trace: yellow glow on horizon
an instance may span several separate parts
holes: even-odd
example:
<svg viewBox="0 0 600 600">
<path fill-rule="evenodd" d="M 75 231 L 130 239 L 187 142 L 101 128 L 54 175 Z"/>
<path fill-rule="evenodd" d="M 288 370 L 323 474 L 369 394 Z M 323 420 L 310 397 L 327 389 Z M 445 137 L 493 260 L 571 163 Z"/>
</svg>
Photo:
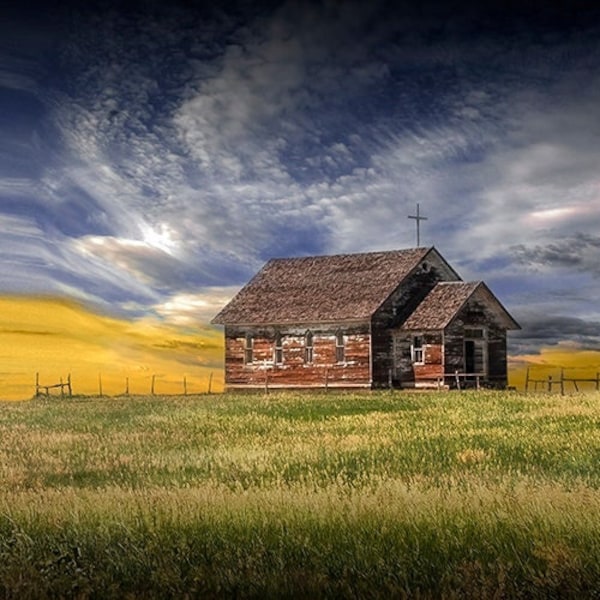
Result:
<svg viewBox="0 0 600 600">
<path fill-rule="evenodd" d="M 18 297 L 0 297 L 0 399 L 25 399 L 34 396 L 35 374 L 39 372 L 41 385 L 55 384 L 71 375 L 73 394 L 98 394 L 101 377 L 103 394 L 116 395 L 125 391 L 128 377 L 131 394 L 148 394 L 154 374 L 156 394 L 183 393 L 183 377 L 187 380 L 188 393 L 205 392 L 212 373 L 212 391 L 221 391 L 223 386 L 223 343 L 221 331 L 201 325 L 184 328 L 150 319 L 128 320 L 97 314 L 75 302 L 58 298 Z"/>
</svg>

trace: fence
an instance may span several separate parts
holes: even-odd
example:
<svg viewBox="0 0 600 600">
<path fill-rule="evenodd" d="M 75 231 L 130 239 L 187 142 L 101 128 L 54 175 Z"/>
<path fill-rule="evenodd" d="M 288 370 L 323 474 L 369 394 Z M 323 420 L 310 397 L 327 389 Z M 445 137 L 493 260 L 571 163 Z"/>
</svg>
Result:
<svg viewBox="0 0 600 600">
<path fill-rule="evenodd" d="M 150 377 L 148 392 L 139 391 L 135 394 L 130 394 L 130 378 L 125 376 L 124 385 L 122 391 L 112 394 L 112 396 L 149 395 L 173 396 L 188 395 L 211 394 L 213 390 L 213 373 L 210 372 L 206 386 L 201 388 L 199 384 L 193 385 L 189 385 L 187 376 L 183 376 L 179 382 L 160 380 L 155 373 Z M 72 397 L 74 393 L 71 378 L 71 374 L 68 374 L 65 382 L 61 376 L 59 383 L 43 384 L 40 383 L 40 375 L 38 371 L 35 380 L 35 397 L 53 397 L 52 390 L 60 390 L 60 397 Z M 92 390 L 90 385 L 82 386 L 83 391 L 79 391 L 77 395 L 86 396 L 94 396 L 103 397 L 108 396 L 104 390 L 102 374 L 99 373 L 97 383 L 97 390 Z M 181 386 L 178 392 L 173 392 L 173 385 Z M 164 391 L 167 385 L 169 386 L 169 392 Z M 162 385 L 162 391 L 158 388 Z"/>
<path fill-rule="evenodd" d="M 61 377 L 60 382 L 55 384 L 43 385 L 39 384 L 39 373 L 40 372 L 36 373 L 35 392 L 35 396 L 38 397 L 44 395 L 49 398 L 50 394 L 50 390 L 53 389 L 60 388 L 60 393 L 61 397 L 65 397 L 65 390 L 66 388 L 69 397 L 72 397 L 71 377 L 69 373 L 66 383 L 64 383 Z M 44 393 L 41 391 L 44 390 Z"/>
<path fill-rule="evenodd" d="M 558 378 L 554 375 L 550 374 L 543 378 L 535 378 L 531 376 L 531 369 L 529 366 L 526 371 L 525 388 L 525 392 L 532 391 L 538 391 L 538 386 L 542 391 L 553 392 L 557 386 L 560 390 L 561 395 L 565 395 L 565 384 L 572 384 L 575 391 L 580 392 L 579 384 L 593 384 L 595 391 L 600 391 L 600 372 L 596 372 L 595 377 L 569 377 L 565 376 L 565 368 L 561 366 Z M 534 389 L 530 390 L 531 386 Z"/>
</svg>

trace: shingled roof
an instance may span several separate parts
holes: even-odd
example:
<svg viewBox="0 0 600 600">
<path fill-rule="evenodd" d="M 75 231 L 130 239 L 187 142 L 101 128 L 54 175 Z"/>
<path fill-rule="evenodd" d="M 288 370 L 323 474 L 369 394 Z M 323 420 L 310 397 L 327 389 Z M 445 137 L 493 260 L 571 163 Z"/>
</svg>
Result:
<svg viewBox="0 0 600 600">
<path fill-rule="evenodd" d="M 486 296 L 488 300 L 495 304 L 496 311 L 504 323 L 507 329 L 520 329 L 520 327 L 483 282 L 439 282 L 419 305 L 401 327 L 406 330 L 440 330 L 445 328 L 453 319 L 468 300 L 476 293 L 480 293 Z"/>
<path fill-rule="evenodd" d="M 297 258 L 273 259 L 244 287 L 211 322 L 219 324 L 270 324 L 293 323 L 331 322 L 369 318 L 429 252 L 433 248 L 418 248 L 405 250 Z"/>
</svg>

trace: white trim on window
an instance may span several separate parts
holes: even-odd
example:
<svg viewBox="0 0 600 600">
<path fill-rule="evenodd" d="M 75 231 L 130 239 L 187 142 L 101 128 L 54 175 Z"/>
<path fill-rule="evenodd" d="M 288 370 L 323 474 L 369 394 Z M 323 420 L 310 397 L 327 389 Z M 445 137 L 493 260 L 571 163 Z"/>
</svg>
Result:
<svg viewBox="0 0 600 600">
<path fill-rule="evenodd" d="M 278 331 L 275 338 L 274 349 L 274 363 L 280 365 L 278 364 L 283 364 L 283 349 L 282 336 Z"/>
<path fill-rule="evenodd" d="M 308 329 L 305 334 L 304 359 L 305 363 L 309 364 L 313 363 L 314 355 L 314 344 L 313 333 Z"/>
<path fill-rule="evenodd" d="M 336 345 L 335 348 L 335 357 L 337 363 L 341 363 L 345 362 L 345 342 L 344 335 L 342 331 L 338 330 L 336 333 L 335 340 Z"/>
<path fill-rule="evenodd" d="M 413 342 L 411 345 L 411 357 L 413 364 L 424 364 L 425 353 L 424 352 L 425 350 L 423 342 L 423 337 L 419 335 L 415 335 L 413 338 Z"/>
<path fill-rule="evenodd" d="M 245 336 L 244 359 L 244 364 L 253 364 L 254 339 L 253 337 L 249 332 Z"/>
</svg>

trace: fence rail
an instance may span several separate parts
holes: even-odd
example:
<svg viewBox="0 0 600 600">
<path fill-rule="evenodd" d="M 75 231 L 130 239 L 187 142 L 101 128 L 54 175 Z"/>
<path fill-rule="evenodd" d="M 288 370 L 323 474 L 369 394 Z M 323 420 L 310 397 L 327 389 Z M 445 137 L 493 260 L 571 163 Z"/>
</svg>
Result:
<svg viewBox="0 0 600 600">
<path fill-rule="evenodd" d="M 67 377 L 66 383 L 64 383 L 62 377 L 60 378 L 60 382 L 55 384 L 43 385 L 39 383 L 39 373 L 40 372 L 36 373 L 35 392 L 35 396 L 38 397 L 44 395 L 49 398 L 50 394 L 50 390 L 59 388 L 61 397 L 65 397 L 65 388 L 68 396 L 72 397 L 71 377 L 70 373 Z"/>
<path fill-rule="evenodd" d="M 532 377 L 530 367 L 528 367 L 526 372 L 525 387 L 525 392 L 532 391 L 538 391 L 538 386 L 543 391 L 552 392 L 557 385 L 562 395 L 565 395 L 565 384 L 572 383 L 575 391 L 580 392 L 579 383 L 593 383 L 596 392 L 600 390 L 600 372 L 596 372 L 595 377 L 569 377 L 565 376 L 565 368 L 561 367 L 558 378 L 550 374 L 543 378 L 536 378 Z M 532 386 L 533 390 L 530 389 Z"/>
<path fill-rule="evenodd" d="M 197 377 L 195 386 L 189 386 L 188 378 L 184 375 L 179 382 L 174 380 L 162 381 L 155 373 L 151 376 L 149 384 L 148 395 L 173 396 L 188 395 L 211 394 L 213 386 L 213 373 L 210 372 L 207 382 Z M 61 398 L 68 397 L 73 397 L 74 393 L 70 372 L 67 376 L 65 382 L 61 376 L 58 383 L 44 384 L 40 383 L 40 375 L 37 371 L 35 379 L 35 397 L 47 397 L 56 396 L 52 392 L 59 389 Z M 137 395 L 144 395 L 144 392 L 130 393 L 130 378 L 125 376 L 123 391 L 106 395 L 101 372 L 97 380 L 97 391 L 92 391 L 90 385 L 82 387 L 84 391 L 78 390 L 77 395 L 86 396 L 109 397 Z M 180 386 L 180 391 L 173 392 L 174 386 Z M 168 384 L 169 392 L 163 391 Z M 162 386 L 162 391 L 156 388 Z M 202 381 L 200 385 L 197 380 Z"/>
</svg>

